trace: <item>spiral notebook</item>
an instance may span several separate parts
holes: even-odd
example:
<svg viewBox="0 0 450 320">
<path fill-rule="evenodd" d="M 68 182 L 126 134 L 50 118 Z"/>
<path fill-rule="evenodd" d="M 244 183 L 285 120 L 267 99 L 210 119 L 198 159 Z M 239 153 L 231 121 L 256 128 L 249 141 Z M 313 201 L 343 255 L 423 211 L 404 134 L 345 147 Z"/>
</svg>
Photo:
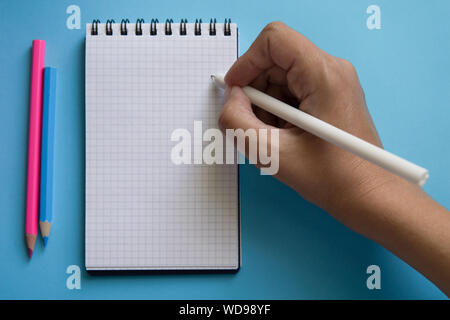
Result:
<svg viewBox="0 0 450 320">
<path fill-rule="evenodd" d="M 139 19 L 135 24 L 123 19 L 120 24 L 110 20 L 104 25 L 97 20 L 86 26 L 86 58 L 85 81 L 86 102 L 85 261 L 87 271 L 107 270 L 238 270 L 240 263 L 240 227 L 238 165 L 176 164 L 171 159 L 172 150 L 179 141 L 171 141 L 172 133 L 177 129 L 185 129 L 192 134 L 192 149 L 209 143 L 195 138 L 194 121 L 201 121 L 203 130 L 218 127 L 217 121 L 222 107 L 222 95 L 211 82 L 210 74 L 227 71 L 237 58 L 238 46 L 237 27 L 228 20 L 224 23 L 200 23 L 187 23 L 186 19 L 178 23 L 168 20 L 163 24 L 154 19 L 149 24 Z"/>
</svg>

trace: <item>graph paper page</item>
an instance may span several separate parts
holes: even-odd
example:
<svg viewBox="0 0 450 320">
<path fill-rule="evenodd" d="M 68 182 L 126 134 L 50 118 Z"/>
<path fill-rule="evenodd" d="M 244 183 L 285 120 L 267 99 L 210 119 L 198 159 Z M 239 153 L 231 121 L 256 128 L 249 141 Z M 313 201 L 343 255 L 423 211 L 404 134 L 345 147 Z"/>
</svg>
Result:
<svg viewBox="0 0 450 320">
<path fill-rule="evenodd" d="M 164 35 L 164 24 L 157 24 L 157 35 L 150 36 L 150 24 L 142 24 L 143 35 L 135 35 L 135 24 L 127 24 L 128 35 L 120 35 L 120 24 L 112 24 L 113 36 L 105 35 L 105 24 L 98 24 L 98 35 L 91 35 L 91 24 L 86 25 L 86 232 L 86 269 L 95 270 L 238 269 L 240 262 L 238 172 L 237 164 L 220 165 L 194 164 L 174 164 L 171 159 L 172 148 L 180 142 L 170 140 L 175 129 L 186 129 L 191 133 L 192 161 L 194 146 L 194 121 L 202 121 L 202 131 L 216 127 L 223 101 L 222 94 L 213 85 L 209 75 L 221 72 L 225 73 L 237 58 L 237 27 L 231 23 L 231 36 L 224 36 L 224 24 L 216 24 L 216 36 L 208 35 L 209 24 L 202 24 L 202 35 L 194 36 L 194 24 L 187 24 L 187 35 L 179 35 L 179 23 L 172 23 L 172 35 Z M 203 147 L 210 142 L 201 142 Z"/>
</svg>

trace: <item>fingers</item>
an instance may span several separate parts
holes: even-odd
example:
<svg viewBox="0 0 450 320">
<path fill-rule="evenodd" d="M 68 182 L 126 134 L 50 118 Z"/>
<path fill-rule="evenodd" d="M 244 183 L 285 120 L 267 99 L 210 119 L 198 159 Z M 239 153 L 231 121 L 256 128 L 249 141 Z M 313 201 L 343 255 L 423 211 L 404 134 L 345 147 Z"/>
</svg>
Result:
<svg viewBox="0 0 450 320">
<path fill-rule="evenodd" d="M 257 118 L 251 107 L 251 102 L 241 88 L 237 87 L 227 88 L 226 98 L 222 112 L 219 119 L 219 126 L 223 129 L 241 129 L 246 130 L 251 128 L 255 129 L 266 128 L 271 128 L 271 126 L 266 124 Z"/>
<path fill-rule="evenodd" d="M 227 89 L 228 91 L 226 99 L 222 113 L 219 119 L 219 126 L 225 131 L 227 139 L 231 139 L 238 151 L 245 155 L 249 162 L 256 165 L 260 168 L 267 165 L 271 167 L 271 160 L 267 160 L 276 152 L 276 171 L 278 171 L 278 152 L 273 151 L 278 148 L 278 129 L 263 122 L 256 116 L 252 109 L 250 101 L 240 87 L 232 87 L 232 89 Z M 276 142 L 272 142 L 272 137 L 273 133 L 272 129 L 276 129 Z M 266 150 L 270 150 L 268 154 Z M 265 132 L 265 134 L 260 133 Z"/>
<path fill-rule="evenodd" d="M 258 107 L 253 105 L 252 107 L 254 113 L 257 117 L 259 119 L 265 123 L 271 126 L 277 127 L 279 118 L 272 114 Z"/>
<path fill-rule="evenodd" d="M 257 76 L 250 84 L 250 86 L 286 103 L 293 106 L 298 106 L 299 102 L 291 93 L 287 86 L 286 71 L 277 66 L 273 66 Z M 285 121 L 280 119 L 279 118 L 256 106 L 253 106 L 253 110 L 257 117 L 267 124 L 277 127 L 284 127 Z"/>
<path fill-rule="evenodd" d="M 290 88 L 294 89 L 293 93 L 298 97 L 303 93 L 299 85 L 309 79 L 321 67 L 321 56 L 323 52 L 304 36 L 280 22 L 274 22 L 265 27 L 246 53 L 238 59 L 228 72 L 225 79 L 228 85 L 246 86 L 255 80 L 258 76 L 268 70 L 273 68 L 271 80 L 281 82 L 282 78 L 287 79 Z M 284 77 L 280 70 L 286 73 Z M 290 83 L 295 81 L 295 85 Z"/>
<path fill-rule="evenodd" d="M 273 66 L 259 74 L 250 84 L 253 87 L 259 90 L 264 91 L 266 90 L 268 86 L 272 85 L 283 86 L 287 88 L 287 79 L 286 71 L 277 66 Z"/>
</svg>

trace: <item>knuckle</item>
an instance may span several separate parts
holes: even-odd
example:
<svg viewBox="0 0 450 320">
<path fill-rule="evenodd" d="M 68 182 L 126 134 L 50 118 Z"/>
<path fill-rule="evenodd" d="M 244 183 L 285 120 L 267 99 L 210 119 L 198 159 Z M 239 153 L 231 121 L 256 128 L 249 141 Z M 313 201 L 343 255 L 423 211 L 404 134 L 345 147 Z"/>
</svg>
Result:
<svg viewBox="0 0 450 320">
<path fill-rule="evenodd" d="M 279 32 L 284 28 L 287 26 L 282 22 L 280 21 L 273 21 L 266 25 L 264 29 L 262 30 L 266 33 Z"/>
<path fill-rule="evenodd" d="M 357 79 L 356 70 L 352 63 L 347 60 L 339 58 L 335 58 L 330 56 L 330 60 L 329 58 L 324 65 L 324 70 L 325 70 L 324 74 L 326 81 L 330 86 L 335 87 L 344 87 L 353 82 Z"/>
<path fill-rule="evenodd" d="M 340 61 L 342 65 L 343 68 L 347 71 L 354 73 L 356 73 L 356 70 L 353 64 L 349 61 L 345 59 L 340 59 Z"/>
</svg>

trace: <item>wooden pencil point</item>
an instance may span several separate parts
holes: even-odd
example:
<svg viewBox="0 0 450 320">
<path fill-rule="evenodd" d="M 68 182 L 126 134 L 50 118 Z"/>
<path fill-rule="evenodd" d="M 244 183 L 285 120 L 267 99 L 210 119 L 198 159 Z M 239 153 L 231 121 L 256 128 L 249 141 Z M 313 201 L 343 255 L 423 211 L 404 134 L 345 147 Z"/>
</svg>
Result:
<svg viewBox="0 0 450 320">
<path fill-rule="evenodd" d="M 28 250 L 29 257 L 31 258 L 32 256 L 36 241 L 36 236 L 32 234 L 26 234 L 26 242 Z"/>
<path fill-rule="evenodd" d="M 42 237 L 47 237 L 49 236 L 52 223 L 47 221 L 40 221 L 40 229 Z"/>
</svg>

